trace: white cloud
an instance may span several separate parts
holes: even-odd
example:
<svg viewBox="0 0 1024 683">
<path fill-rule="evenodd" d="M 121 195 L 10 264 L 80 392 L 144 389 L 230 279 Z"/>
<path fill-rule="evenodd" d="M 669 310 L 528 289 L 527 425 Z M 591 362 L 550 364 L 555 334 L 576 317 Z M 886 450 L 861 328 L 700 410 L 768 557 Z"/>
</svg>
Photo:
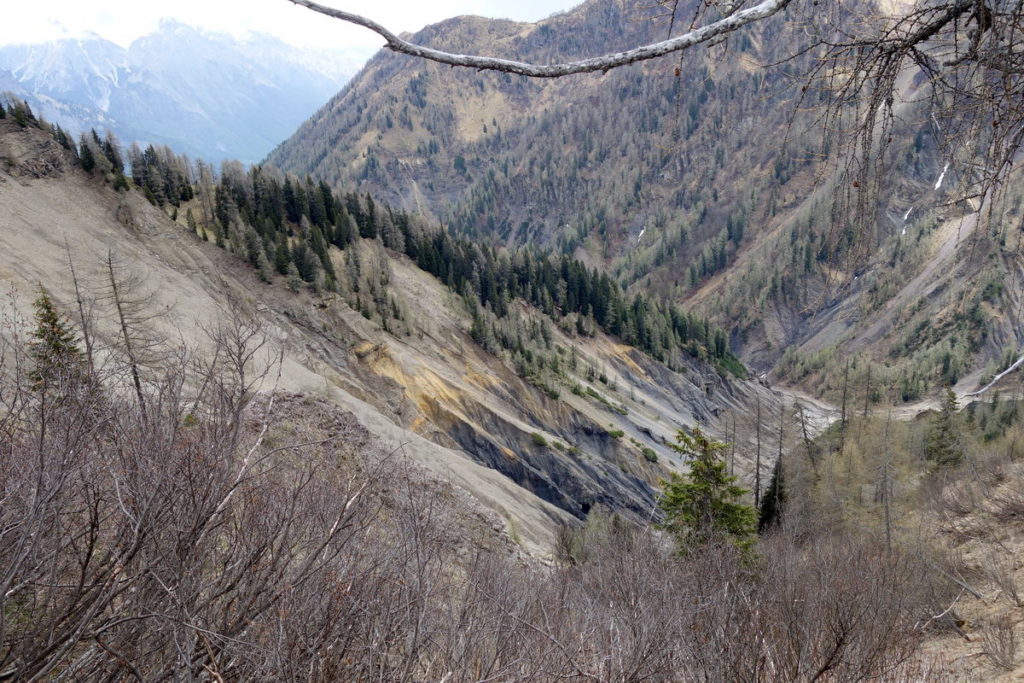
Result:
<svg viewBox="0 0 1024 683">
<path fill-rule="evenodd" d="M 134 39 L 155 29 L 160 19 L 166 17 L 211 30 L 228 32 L 238 35 L 251 31 L 273 34 L 290 43 L 320 47 L 379 46 L 383 41 L 369 31 L 347 25 L 293 5 L 285 0 L 106 0 L 51 0 L 47 2 L 19 3 L 17 10 L 8 12 L 0 24 L 0 45 L 43 41 L 93 32 L 124 46 Z M 330 4 L 363 14 L 396 31 L 415 31 L 427 24 L 461 14 L 474 14 L 523 20 L 535 20 L 577 4 L 578 0 L 524 0 L 514 3 L 491 0 L 379 0 L 327 0 L 325 4 Z"/>
</svg>

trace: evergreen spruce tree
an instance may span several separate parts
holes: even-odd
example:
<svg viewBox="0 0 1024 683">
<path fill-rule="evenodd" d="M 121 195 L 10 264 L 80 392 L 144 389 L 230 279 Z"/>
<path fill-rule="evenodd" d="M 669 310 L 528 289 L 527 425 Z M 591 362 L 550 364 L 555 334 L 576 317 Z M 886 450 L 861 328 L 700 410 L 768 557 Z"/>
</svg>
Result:
<svg viewBox="0 0 1024 683">
<path fill-rule="evenodd" d="M 470 335 L 474 342 L 485 348 L 488 348 L 488 326 L 480 307 L 474 300 L 472 307 L 472 321 L 470 329 Z"/>
<path fill-rule="evenodd" d="M 39 295 L 33 304 L 35 310 L 34 317 L 37 326 L 31 333 L 32 338 L 29 344 L 29 355 L 35 365 L 30 376 L 38 387 L 45 388 L 80 373 L 82 369 L 82 354 L 77 345 L 76 337 L 67 319 L 59 313 L 48 294 L 40 287 Z"/>
<path fill-rule="evenodd" d="M 758 532 L 762 532 L 781 522 L 782 517 L 786 502 L 786 489 L 784 472 L 782 467 L 781 460 L 776 460 L 769 485 L 761 502 L 758 514 Z"/>
<path fill-rule="evenodd" d="M 11 108 L 14 120 L 19 126 L 23 128 L 27 127 L 29 123 L 35 123 L 35 118 L 28 104 L 20 101 L 15 101 Z"/>
<path fill-rule="evenodd" d="M 124 164 L 119 144 L 113 133 L 108 131 L 105 138 L 102 148 L 103 153 L 110 162 L 115 175 L 123 175 L 124 171 Z"/>
<path fill-rule="evenodd" d="M 956 395 L 951 387 L 947 387 L 940 412 L 932 426 L 928 436 L 926 447 L 926 457 L 933 462 L 936 467 L 950 467 L 958 465 L 963 459 L 963 450 L 959 437 L 959 426 L 957 422 L 958 403 Z"/>
<path fill-rule="evenodd" d="M 728 445 L 712 439 L 697 427 L 691 436 L 680 430 L 677 444 L 672 447 L 686 457 L 690 466 L 690 472 L 684 476 L 674 473 L 665 485 L 659 505 L 665 515 L 663 526 L 675 536 L 682 552 L 687 552 L 697 547 L 722 542 L 733 544 L 745 551 L 752 545 L 755 526 L 755 514 L 752 508 L 740 501 L 747 491 L 736 484 L 736 478 L 728 474 L 722 454 Z"/>
<path fill-rule="evenodd" d="M 291 254 L 292 261 L 298 273 L 302 280 L 308 283 L 314 282 L 318 267 L 314 255 L 304 242 L 298 242 L 292 247 Z"/>
<path fill-rule="evenodd" d="M 283 200 L 286 219 L 293 223 L 298 223 L 302 215 L 294 185 L 292 184 L 291 179 L 286 177 L 283 189 Z"/>
<path fill-rule="evenodd" d="M 355 238 L 356 230 L 353 219 L 347 212 L 341 212 L 337 216 L 331 241 L 336 246 L 343 249 L 353 242 Z"/>
<path fill-rule="evenodd" d="M 289 267 L 292 263 L 290 251 L 288 247 L 287 241 L 282 232 L 279 236 L 275 253 L 275 268 L 280 275 L 287 275 Z"/>
<path fill-rule="evenodd" d="M 58 143 L 66 150 L 72 150 L 72 147 L 70 139 L 65 131 L 64 131 L 58 123 L 54 130 L 54 136 Z"/>
<path fill-rule="evenodd" d="M 367 193 L 366 196 L 366 211 L 362 220 L 359 224 L 359 233 L 361 237 L 371 239 L 376 238 L 377 232 L 376 206 L 371 196 Z"/>
<path fill-rule="evenodd" d="M 83 134 L 80 144 L 79 156 L 82 168 L 88 173 L 92 173 L 96 165 L 95 157 L 91 145 Z"/>
</svg>

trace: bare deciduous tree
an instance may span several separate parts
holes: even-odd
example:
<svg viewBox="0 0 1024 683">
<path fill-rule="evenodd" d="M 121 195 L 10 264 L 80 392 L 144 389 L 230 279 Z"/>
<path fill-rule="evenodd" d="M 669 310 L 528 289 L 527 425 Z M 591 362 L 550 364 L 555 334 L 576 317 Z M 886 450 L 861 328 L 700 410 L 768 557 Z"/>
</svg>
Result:
<svg viewBox="0 0 1024 683">
<path fill-rule="evenodd" d="M 53 372 L 43 394 L 31 377 L 31 357 L 16 330 L 0 337 L 0 430 L 0 679 L 111 680 L 582 680 L 860 680 L 904 676 L 926 628 L 949 603 L 952 583 L 915 556 L 821 521 L 786 515 L 780 532 L 765 539 L 753 557 L 728 544 L 710 544 L 682 560 L 664 533 L 608 513 L 594 512 L 585 526 L 562 534 L 563 561 L 552 568 L 524 557 L 476 516 L 457 493 L 378 445 L 351 415 L 311 397 L 254 391 L 268 368 L 260 359 L 264 340 L 252 318 L 227 313 L 201 354 L 188 348 L 166 354 L 158 370 L 149 370 L 138 401 L 132 377 L 112 367 L 109 373 Z"/>
<path fill-rule="evenodd" d="M 160 355 L 157 351 L 163 343 L 161 337 L 153 332 L 149 324 L 152 320 L 168 312 L 156 310 L 153 291 L 146 291 L 142 278 L 130 270 L 129 266 L 110 248 L 102 264 L 104 288 L 100 300 L 112 310 L 117 329 L 118 343 L 110 347 L 125 360 L 123 364 L 130 376 L 136 397 L 145 412 L 145 394 L 143 386 L 143 370 L 157 366 Z"/>
</svg>

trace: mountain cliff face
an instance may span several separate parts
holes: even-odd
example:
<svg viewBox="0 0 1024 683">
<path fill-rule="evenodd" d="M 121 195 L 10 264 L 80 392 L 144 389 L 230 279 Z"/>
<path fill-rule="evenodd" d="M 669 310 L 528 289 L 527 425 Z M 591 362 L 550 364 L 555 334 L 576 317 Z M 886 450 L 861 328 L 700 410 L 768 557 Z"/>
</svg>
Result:
<svg viewBox="0 0 1024 683">
<path fill-rule="evenodd" d="M 133 190 L 118 193 L 99 178 L 86 175 L 60 146 L 39 129 L 19 127 L 8 118 L 0 121 L 0 275 L 20 314 L 27 318 L 33 289 L 43 282 L 63 311 L 74 311 L 76 297 L 68 273 L 70 259 L 88 287 L 101 287 L 103 273 L 100 263 L 110 250 L 144 280 L 152 311 L 167 311 L 151 323 L 157 338 L 201 346 L 205 327 L 229 310 L 255 318 L 269 338 L 268 358 L 280 356 L 280 377 L 270 382 L 274 388 L 326 398 L 351 412 L 387 449 L 403 452 L 431 471 L 463 487 L 500 515 L 531 550 L 544 549 L 556 524 L 600 505 L 638 517 L 651 515 L 657 481 L 682 464 L 671 444 L 679 428 L 700 423 L 722 436 L 735 429 L 735 414 L 752 415 L 755 404 L 763 404 L 766 416 L 776 414 L 779 396 L 758 383 L 734 379 L 693 358 L 674 371 L 603 333 L 582 335 L 522 303 L 511 303 L 520 325 L 547 330 L 550 356 L 561 359 L 559 373 L 542 386 L 523 377 L 503 352 L 488 352 L 470 338 L 471 316 L 462 299 L 403 255 L 383 250 L 378 240 L 358 239 L 343 251 L 331 247 L 330 256 L 340 271 L 356 261 L 374 278 L 385 273 L 391 305 L 405 312 L 400 330 L 390 333 L 335 294 L 286 287 L 281 277 L 266 285 L 239 257 L 198 238 L 186 224 L 185 214 L 202 215 L 199 203 L 177 207 L 178 223 Z M 116 345 L 116 328 L 97 297 L 97 337 Z M 736 468 L 749 480 L 752 450 L 744 447 L 736 455 Z"/>
<path fill-rule="evenodd" d="M 256 35 L 240 40 L 221 34 L 207 33 L 173 21 L 164 21 L 156 32 L 134 41 L 127 50 L 97 36 L 32 45 L 0 47 L 0 87 L 26 99 L 38 112 L 76 134 L 93 128 L 113 130 L 123 141 L 169 145 L 180 152 L 214 161 L 226 159 L 258 160 L 344 83 L 360 64 L 359 56 L 293 48 L 269 36 Z"/>
<path fill-rule="evenodd" d="M 970 170 L 949 164 L 939 150 L 936 125 L 913 99 L 924 85 L 910 78 L 887 156 L 887 170 L 868 206 L 850 207 L 858 186 L 842 173 L 836 152 L 842 140 L 826 140 L 815 116 L 822 96 L 803 86 L 811 57 L 797 54 L 802 41 L 797 24 L 784 14 L 731 38 L 728 44 L 600 74 L 574 76 L 550 82 L 456 70 L 381 52 L 351 83 L 268 157 L 282 168 L 365 189 L 407 207 L 437 215 L 459 231 L 502 244 L 541 244 L 601 266 L 634 291 L 657 292 L 705 314 L 732 331 L 731 348 L 751 367 L 838 397 L 839 385 L 854 377 L 878 399 L 917 400 L 939 384 L 954 383 L 966 392 L 1011 360 L 1024 337 L 1012 290 L 997 281 L 1019 283 L 1020 259 L 1015 249 L 1016 197 L 978 218 L 976 203 L 956 201 Z M 638 3 L 595 0 L 534 25 L 461 17 L 422 30 L 415 41 L 450 49 L 546 62 L 606 52 L 662 38 L 669 27 Z"/>
</svg>

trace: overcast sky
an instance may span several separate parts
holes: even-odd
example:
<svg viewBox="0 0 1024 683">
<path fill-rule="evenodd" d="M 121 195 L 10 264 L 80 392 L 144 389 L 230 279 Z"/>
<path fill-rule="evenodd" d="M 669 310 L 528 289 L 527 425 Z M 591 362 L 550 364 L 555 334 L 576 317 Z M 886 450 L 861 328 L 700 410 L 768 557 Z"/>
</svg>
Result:
<svg viewBox="0 0 1024 683">
<path fill-rule="evenodd" d="M 383 41 L 370 31 L 349 26 L 282 0 L 32 0 L 15 3 L 4 12 L 0 27 L 0 45 L 43 41 L 93 32 L 125 47 L 134 39 L 152 31 L 164 16 L 192 25 L 239 35 L 249 31 L 269 33 L 293 44 L 323 47 L 379 47 Z M 580 0 L 356 0 L 321 0 L 326 4 L 365 15 L 396 31 L 413 31 L 448 17 L 465 14 L 533 21 L 579 4 Z"/>
</svg>

